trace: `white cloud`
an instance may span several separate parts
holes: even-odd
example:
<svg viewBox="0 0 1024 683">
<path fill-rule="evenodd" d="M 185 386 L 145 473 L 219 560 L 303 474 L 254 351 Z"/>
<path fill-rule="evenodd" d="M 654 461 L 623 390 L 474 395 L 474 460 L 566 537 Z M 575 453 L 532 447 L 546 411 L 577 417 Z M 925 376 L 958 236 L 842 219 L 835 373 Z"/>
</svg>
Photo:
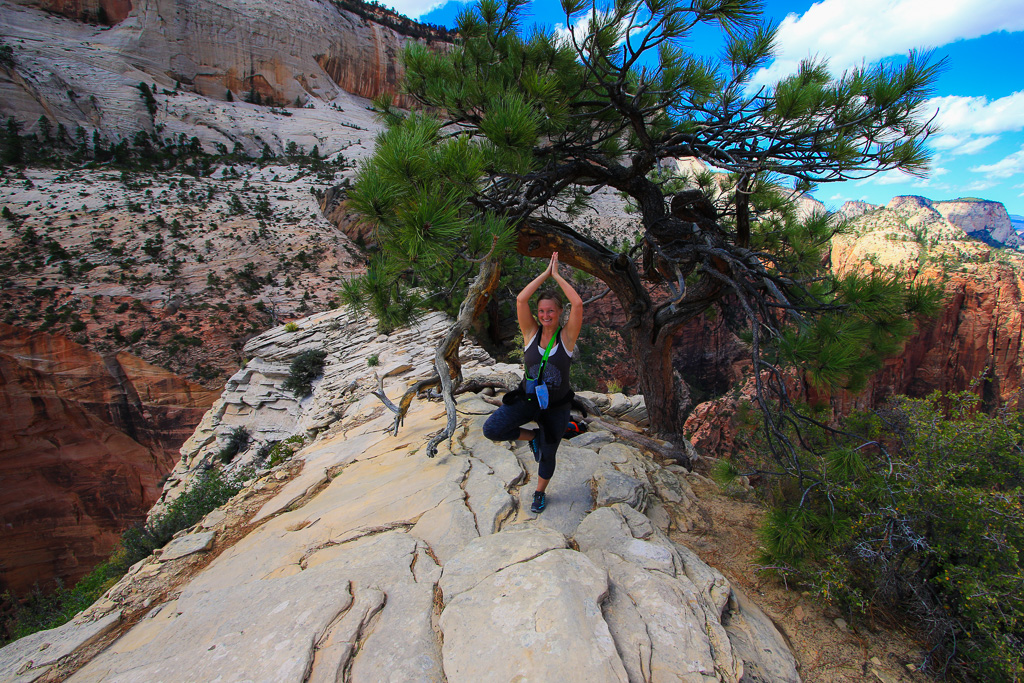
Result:
<svg viewBox="0 0 1024 683">
<path fill-rule="evenodd" d="M 385 2 L 384 4 L 391 7 L 396 11 L 413 19 L 417 19 L 421 17 L 425 14 L 446 4 L 449 0 L 395 0 L 391 3 Z"/>
<path fill-rule="evenodd" d="M 755 85 L 768 85 L 796 71 L 799 61 L 808 57 L 828 57 L 831 70 L 837 73 L 864 62 L 875 62 L 887 56 L 903 54 L 914 48 L 938 47 L 955 41 L 975 38 L 997 31 L 1024 31 L 1024 15 L 1020 0 L 991 0 L 981 3 L 970 0 L 848 0 L 823 0 L 815 4 L 802 15 L 789 14 L 780 25 L 777 39 L 779 50 L 775 62 L 754 77 Z"/>
<path fill-rule="evenodd" d="M 921 111 L 926 114 L 937 111 L 935 122 L 944 134 L 942 137 L 961 135 L 989 135 L 1024 130 L 1024 90 L 992 101 L 983 96 L 976 97 L 948 96 L 931 98 L 922 106 Z"/>
<path fill-rule="evenodd" d="M 935 182 L 939 177 L 949 174 L 949 169 L 942 167 L 934 167 L 927 178 L 912 178 L 908 177 L 907 180 L 912 181 L 912 187 L 919 188 L 944 189 L 949 186 L 945 183 L 939 183 Z"/>
<path fill-rule="evenodd" d="M 975 166 L 968 169 L 973 172 L 986 174 L 992 178 L 1007 178 L 1019 174 L 1024 174 L 1024 145 L 1018 151 L 1005 157 L 999 161 L 992 164 Z"/>
<path fill-rule="evenodd" d="M 930 144 L 936 149 L 949 150 L 950 156 L 954 156 L 976 154 L 998 140 L 1000 136 L 988 136 L 976 137 L 952 135 L 942 135 L 938 137 L 930 140 Z"/>
<path fill-rule="evenodd" d="M 996 186 L 999 183 L 989 180 L 979 180 L 981 181 L 976 181 L 964 187 L 963 190 L 969 192 L 975 192 L 984 191 Z"/>
<path fill-rule="evenodd" d="M 894 169 L 860 180 L 855 184 L 859 186 L 870 184 L 880 185 L 884 186 L 910 182 L 916 178 Z"/>
<path fill-rule="evenodd" d="M 579 18 L 571 27 L 567 27 L 559 23 L 554 25 L 554 34 L 556 42 L 564 42 L 569 45 L 573 45 L 573 36 L 575 36 L 576 45 L 580 45 L 588 34 L 590 28 L 590 24 L 594 16 L 593 12 L 589 12 Z M 624 20 L 620 25 L 623 30 L 620 38 L 616 44 L 617 47 L 623 44 L 626 39 L 625 29 L 628 24 L 628 20 Z M 597 14 L 602 17 L 608 14 L 599 10 L 598 9 Z M 630 35 L 637 33 L 639 29 L 634 28 L 630 33 Z"/>
</svg>

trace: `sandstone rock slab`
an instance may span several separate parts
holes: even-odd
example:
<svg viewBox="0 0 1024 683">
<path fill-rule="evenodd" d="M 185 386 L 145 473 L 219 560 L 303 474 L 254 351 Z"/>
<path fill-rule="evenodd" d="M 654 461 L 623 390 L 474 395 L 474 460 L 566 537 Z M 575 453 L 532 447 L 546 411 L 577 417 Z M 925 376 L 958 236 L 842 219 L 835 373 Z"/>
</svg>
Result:
<svg viewBox="0 0 1024 683">
<path fill-rule="evenodd" d="M 447 603 L 484 579 L 511 565 L 528 561 L 549 551 L 566 548 L 566 539 L 564 535 L 556 531 L 525 525 L 518 525 L 504 530 L 500 533 L 481 537 L 469 543 L 463 551 L 445 563 L 439 585 Z"/>
<path fill-rule="evenodd" d="M 169 561 L 207 550 L 212 546 L 216 533 L 212 531 L 188 534 L 175 539 L 165 545 L 159 556 L 161 561 Z"/>
<path fill-rule="evenodd" d="M 581 553 L 558 548 L 529 561 L 513 565 L 485 579 L 447 604 L 438 622 L 444 634 L 443 656 L 445 673 L 450 683 L 524 680 L 578 681 L 627 683 L 628 676 L 620 660 L 600 608 L 609 590 L 605 574 Z"/>
<path fill-rule="evenodd" d="M 38 632 L 20 639 L 0 649 L 0 681 L 7 683 L 29 683 L 44 675 L 58 660 L 93 641 L 109 631 L 120 621 L 121 614 L 118 610 L 92 622 L 76 618 L 57 628 Z"/>
</svg>

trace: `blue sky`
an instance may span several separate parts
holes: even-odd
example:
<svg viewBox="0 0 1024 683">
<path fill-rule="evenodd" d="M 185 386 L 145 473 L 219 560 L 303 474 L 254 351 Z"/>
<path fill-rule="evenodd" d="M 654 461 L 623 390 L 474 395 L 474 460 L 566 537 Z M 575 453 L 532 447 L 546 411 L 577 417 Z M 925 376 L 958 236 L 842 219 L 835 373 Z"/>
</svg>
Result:
<svg viewBox="0 0 1024 683">
<path fill-rule="evenodd" d="M 896 195 L 919 194 L 935 200 L 976 197 L 1003 202 L 1011 214 L 1024 215 L 1024 0 L 987 0 L 981 4 L 972 0 L 825 0 L 815 3 L 797 0 L 765 0 L 765 16 L 780 25 L 777 58 L 758 78 L 768 84 L 793 71 L 800 59 L 811 55 L 826 56 L 834 74 L 855 65 L 898 59 L 914 47 L 934 50 L 935 58 L 947 58 L 947 67 L 939 78 L 927 111 L 935 112 L 941 131 L 929 141 L 935 156 L 930 177 L 922 180 L 891 171 L 858 181 L 818 186 L 814 196 L 835 208 L 850 198 L 883 205 Z M 425 22 L 450 26 L 465 4 L 454 0 L 440 5 L 430 0 L 396 0 L 395 9 Z M 564 29 L 566 19 L 557 0 L 534 0 L 529 6 L 534 23 Z M 696 51 L 716 50 L 714 33 L 704 32 L 695 36 L 691 44 Z"/>
</svg>

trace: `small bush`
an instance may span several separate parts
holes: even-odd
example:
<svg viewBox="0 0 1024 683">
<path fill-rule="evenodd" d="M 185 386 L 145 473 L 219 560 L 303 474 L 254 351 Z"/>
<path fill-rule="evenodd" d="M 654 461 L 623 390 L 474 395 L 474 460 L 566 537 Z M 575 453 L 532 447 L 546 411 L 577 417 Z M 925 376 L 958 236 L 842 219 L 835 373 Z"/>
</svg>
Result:
<svg viewBox="0 0 1024 683">
<path fill-rule="evenodd" d="M 923 664 L 935 673 L 992 681 L 1018 681 L 1024 671 L 1024 420 L 1019 413 L 988 415 L 980 410 L 980 398 L 967 394 L 933 395 L 924 400 L 897 398 L 876 414 L 847 418 L 845 438 L 813 435 L 823 447 L 819 458 L 805 462 L 807 476 L 816 478 L 815 486 L 784 484 L 761 532 L 763 564 L 815 588 L 820 595 L 854 615 L 867 615 L 876 609 L 908 613 L 934 645 Z"/>
<path fill-rule="evenodd" d="M 301 435 L 294 435 L 283 441 L 273 441 L 263 444 L 257 452 L 256 459 L 256 464 L 265 469 L 269 469 L 290 458 L 295 451 L 305 442 L 305 438 Z"/>
<path fill-rule="evenodd" d="M 367 357 L 367 365 L 370 367 L 375 367 L 379 365 L 379 358 L 378 354 L 372 354 Z"/>
<path fill-rule="evenodd" d="M 298 324 L 294 322 L 289 322 L 284 326 L 285 331 L 290 333 L 298 331 L 300 328 Z"/>
<path fill-rule="evenodd" d="M 163 514 L 156 516 L 147 523 L 128 530 L 122 537 L 122 544 L 125 554 L 123 560 L 126 569 L 136 562 L 148 556 L 152 551 L 165 545 L 179 531 L 195 524 L 211 511 L 224 504 L 240 490 L 240 485 L 227 481 L 219 470 L 210 469 L 197 477 L 189 488 L 168 505 L 167 509 Z"/>
<path fill-rule="evenodd" d="M 283 388 L 294 393 L 298 397 L 302 398 L 312 393 L 312 381 L 322 373 L 327 353 L 322 350 L 307 350 L 296 357 L 290 365 L 288 377 L 283 384 Z"/>
<path fill-rule="evenodd" d="M 249 433 L 244 426 L 238 426 L 231 431 L 226 444 L 224 448 L 219 452 L 218 457 L 221 462 L 228 463 L 240 452 L 244 451 L 248 446 L 250 438 Z"/>
</svg>

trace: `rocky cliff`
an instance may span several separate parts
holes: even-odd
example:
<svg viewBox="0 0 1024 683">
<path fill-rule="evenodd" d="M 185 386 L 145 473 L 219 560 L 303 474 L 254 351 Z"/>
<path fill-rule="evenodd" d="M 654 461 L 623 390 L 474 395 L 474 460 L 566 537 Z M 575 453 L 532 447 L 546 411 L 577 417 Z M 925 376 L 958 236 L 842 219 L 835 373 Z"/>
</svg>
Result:
<svg viewBox="0 0 1024 683">
<path fill-rule="evenodd" d="M 1005 206 L 999 202 L 976 199 L 961 199 L 946 201 L 933 201 L 922 196 L 897 196 L 889 202 L 886 209 L 900 211 L 919 223 L 925 222 L 932 224 L 931 231 L 941 230 L 935 223 L 942 222 L 990 246 L 1012 248 L 1016 249 L 1024 245 L 1024 241 L 1017 235 Z"/>
<path fill-rule="evenodd" d="M 0 650 L 0 681 L 63 678 L 73 681 L 190 680 L 361 681 L 498 681 L 519 680 L 642 681 L 800 681 L 787 641 L 752 599 L 669 534 L 695 516 L 697 503 L 685 469 L 655 460 L 599 428 L 562 445 L 546 511 L 538 516 L 527 512 L 536 467 L 525 446 L 489 442 L 481 436 L 481 423 L 495 407 L 487 393 L 460 396 L 457 434 L 434 460 L 423 456 L 423 443 L 444 421 L 441 403 L 418 398 L 397 436 L 388 433 L 394 419 L 368 391 L 383 377 L 383 392 L 394 400 L 429 367 L 433 341 L 444 322 L 435 319 L 384 338 L 374 334 L 366 319 L 338 311 L 301 322 L 299 331 L 276 329 L 249 342 L 254 361 L 236 376 L 183 452 L 182 464 L 167 493 L 180 489 L 203 464 L 219 432 L 245 424 L 262 442 L 295 433 L 312 437 L 290 460 L 261 468 L 235 499 L 132 570 L 95 605 L 62 628 L 29 636 Z M 306 347 L 328 351 L 326 368 L 311 397 L 298 402 L 280 387 L 284 362 Z M 593 396 L 612 425 L 620 417 L 643 422 L 642 405 L 622 397 Z M 496 365 L 470 344 L 464 356 L 467 376 L 502 377 L 518 369 Z M 228 470 L 254 462 L 247 451 Z"/>
<path fill-rule="evenodd" d="M 128 354 L 100 356 L 58 335 L 34 332 L 0 323 L 0 400 L 3 404 L 0 440 L 0 527 L 4 530 L 0 552 L 0 586 L 21 594 L 37 583 L 47 589 L 55 577 L 71 584 L 110 554 L 126 526 L 141 521 L 160 494 L 162 483 L 179 458 L 178 450 L 217 395 Z"/>
<path fill-rule="evenodd" d="M 0 115 L 22 121 L 30 132 L 41 115 L 72 132 L 79 126 L 113 140 L 132 137 L 139 130 L 164 136 L 197 136 L 211 152 L 218 141 L 230 149 L 235 141 L 258 153 L 264 143 L 279 152 L 289 138 L 311 148 L 314 143 L 304 139 L 319 135 L 321 151 L 337 151 L 329 133 L 331 127 L 358 126 L 359 115 L 339 116 L 346 110 L 364 110 L 367 103 L 352 99 L 396 93 L 401 74 L 400 55 L 407 40 L 446 41 L 446 36 L 382 10 L 361 15 L 326 0 L 271 2 L 195 2 L 180 0 L 135 0 L 126 15 L 124 3 L 60 2 L 53 0 L 2 0 L 0 10 L 6 41 L 15 49 L 15 67 L 0 69 Z M 90 25 L 64 19 L 38 7 L 78 17 L 100 7 L 115 26 Z M 258 98 L 263 104 L 289 108 L 283 116 L 241 100 Z M 150 110 L 138 87 L 141 81 L 150 85 L 155 99 Z M 360 2 L 349 2 L 349 7 L 366 9 Z"/>
</svg>

